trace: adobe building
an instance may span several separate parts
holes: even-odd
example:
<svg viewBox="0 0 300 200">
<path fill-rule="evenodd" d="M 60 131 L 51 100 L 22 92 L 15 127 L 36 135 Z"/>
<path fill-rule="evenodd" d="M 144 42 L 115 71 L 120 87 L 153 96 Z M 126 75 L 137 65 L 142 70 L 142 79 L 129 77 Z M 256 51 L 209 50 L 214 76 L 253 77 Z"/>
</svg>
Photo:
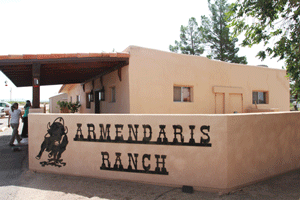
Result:
<svg viewBox="0 0 300 200">
<path fill-rule="evenodd" d="M 78 101 L 83 105 L 80 109 L 80 113 L 121 113 L 144 114 L 212 114 L 235 113 L 258 112 L 289 111 L 289 82 L 286 76 L 286 71 L 281 69 L 272 69 L 260 66 L 251 66 L 240 64 L 235 64 L 219 61 L 211 60 L 205 57 L 166 52 L 134 46 L 130 46 L 123 52 L 129 54 L 129 64 L 108 74 L 93 77 L 87 82 L 69 85 L 63 85 L 59 92 L 68 94 L 68 101 L 74 102 Z"/>
<path fill-rule="evenodd" d="M 300 112 L 289 112 L 289 83 L 284 70 L 272 69 L 264 67 L 242 65 L 210 60 L 204 57 L 184 55 L 132 46 L 120 53 L 82 54 L 18 55 L 0 56 L 0 68 L 16 86 L 33 86 L 33 106 L 28 117 L 29 125 L 29 169 L 33 171 L 51 173 L 93 177 L 104 179 L 124 180 L 207 191 L 226 192 L 294 170 L 300 169 Z M 39 85 L 63 84 L 61 92 L 67 93 L 68 101 L 79 101 L 82 105 L 79 113 L 38 113 Z"/>
<path fill-rule="evenodd" d="M 49 98 L 49 112 L 52 113 L 60 113 L 60 109 L 58 105 L 57 104 L 58 101 L 68 101 L 68 97 L 66 93 L 61 93 L 63 94 L 60 94 L 53 96 Z"/>
</svg>

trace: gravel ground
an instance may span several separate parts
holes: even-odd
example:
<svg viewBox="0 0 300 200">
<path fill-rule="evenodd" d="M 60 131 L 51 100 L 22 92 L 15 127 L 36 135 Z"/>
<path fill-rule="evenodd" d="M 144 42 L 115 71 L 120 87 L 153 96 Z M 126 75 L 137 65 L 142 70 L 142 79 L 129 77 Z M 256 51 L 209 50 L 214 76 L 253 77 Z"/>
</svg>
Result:
<svg viewBox="0 0 300 200">
<path fill-rule="evenodd" d="M 12 130 L 7 128 L 7 118 L 0 118 L 0 199 L 4 200 L 41 199 L 61 199 L 65 200 L 102 199 L 118 199 L 122 200 L 139 199 L 147 199 L 151 200 L 160 199 L 170 200 L 183 199 L 216 199 L 220 200 L 251 199 L 283 199 L 300 200 L 300 169 L 280 176 L 275 177 L 259 183 L 248 186 L 231 193 L 222 195 L 215 193 L 195 191 L 191 194 L 183 193 L 180 188 L 165 187 L 124 181 L 108 180 L 91 178 L 42 173 L 36 173 L 28 170 L 28 141 L 24 138 L 22 151 L 14 152 L 8 145 Z"/>
</svg>

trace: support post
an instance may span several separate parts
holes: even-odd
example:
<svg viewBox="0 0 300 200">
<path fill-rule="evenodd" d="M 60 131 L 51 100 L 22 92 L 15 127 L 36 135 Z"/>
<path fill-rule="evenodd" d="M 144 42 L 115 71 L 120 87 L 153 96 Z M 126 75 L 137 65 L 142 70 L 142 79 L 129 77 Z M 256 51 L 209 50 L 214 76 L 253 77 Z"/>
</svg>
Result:
<svg viewBox="0 0 300 200">
<path fill-rule="evenodd" d="M 32 79 L 33 90 L 32 107 L 35 108 L 40 108 L 40 70 L 41 64 L 39 63 L 34 63 L 32 66 L 32 75 L 33 81 Z"/>
<path fill-rule="evenodd" d="M 120 81 L 122 81 L 121 71 L 121 67 L 119 68 L 118 69 L 118 76 Z"/>
</svg>

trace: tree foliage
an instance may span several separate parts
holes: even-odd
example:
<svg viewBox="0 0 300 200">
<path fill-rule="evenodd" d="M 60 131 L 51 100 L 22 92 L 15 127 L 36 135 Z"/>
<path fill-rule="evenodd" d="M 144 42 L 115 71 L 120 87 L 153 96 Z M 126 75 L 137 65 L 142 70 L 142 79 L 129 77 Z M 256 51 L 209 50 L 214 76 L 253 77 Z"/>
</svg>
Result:
<svg viewBox="0 0 300 200">
<path fill-rule="evenodd" d="M 300 0 L 239 0 L 231 6 L 230 16 L 235 16 L 231 24 L 234 29 L 234 36 L 244 33 L 245 37 L 241 45 L 251 47 L 252 45 L 262 43 L 264 44 L 264 49 L 258 52 L 257 56 L 262 60 L 269 56 L 272 58 L 279 58 L 279 60 L 285 60 L 286 69 L 289 76 L 295 84 L 295 91 L 300 91 L 300 64 L 299 60 L 300 56 L 300 26 L 299 22 L 300 18 L 299 16 L 300 12 Z"/>
<path fill-rule="evenodd" d="M 184 54 L 199 55 L 203 54 L 204 50 L 204 46 L 208 46 L 210 50 L 207 56 L 208 58 L 213 59 L 229 62 L 236 63 L 240 63 L 247 64 L 247 60 L 245 56 L 241 57 L 240 58 L 237 54 L 240 48 L 236 48 L 235 45 L 238 40 L 237 38 L 231 39 L 232 34 L 228 26 L 229 22 L 227 21 L 231 18 L 227 18 L 226 14 L 230 9 L 229 5 L 227 4 L 227 0 L 215 0 L 213 4 L 208 0 L 209 9 L 211 12 L 211 17 L 201 16 L 201 26 L 199 26 L 194 17 L 190 18 L 189 21 L 188 26 L 181 26 L 180 31 L 180 41 L 176 40 L 174 46 L 170 45 L 169 47 L 170 51 L 175 52 L 179 51 Z"/>
<path fill-rule="evenodd" d="M 238 40 L 237 38 L 231 38 L 232 34 L 228 26 L 230 18 L 227 18 L 226 14 L 230 9 L 229 3 L 228 5 L 226 0 L 217 0 L 213 3 L 209 0 L 208 1 L 208 6 L 211 13 L 211 17 L 201 16 L 201 22 L 202 26 L 200 27 L 201 33 L 201 37 L 206 44 L 206 45 L 210 47 L 210 54 L 207 56 L 214 59 L 228 62 L 237 63 L 247 64 L 247 60 L 245 56 L 241 57 L 237 56 L 239 49 L 234 46 Z"/>
<path fill-rule="evenodd" d="M 173 52 L 178 52 L 179 49 L 183 54 L 198 55 L 199 55 L 203 54 L 204 48 L 201 44 L 201 43 L 198 24 L 195 18 L 191 17 L 188 22 L 188 26 L 185 26 L 181 25 L 180 32 L 180 41 L 175 41 L 175 46 L 169 45 L 169 50 Z"/>
</svg>

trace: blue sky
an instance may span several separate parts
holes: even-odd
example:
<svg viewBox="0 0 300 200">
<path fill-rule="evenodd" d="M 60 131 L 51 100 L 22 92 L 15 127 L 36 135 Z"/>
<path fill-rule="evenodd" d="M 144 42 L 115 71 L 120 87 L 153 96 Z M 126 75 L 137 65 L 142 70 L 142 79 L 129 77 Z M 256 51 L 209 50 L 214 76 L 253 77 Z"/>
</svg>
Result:
<svg viewBox="0 0 300 200">
<path fill-rule="evenodd" d="M 92 0 L 79 1 L 75 0 L 53 0 L 49 1 L 41 0 L 0 0 L 0 16 L 1 20 L 0 43 L 0 55 L 17 54 L 68 53 L 111 52 L 114 48 L 116 52 L 120 52 L 130 45 L 134 45 L 166 51 L 167 51 L 170 44 L 174 45 L 174 40 L 179 40 L 180 26 L 187 25 L 189 17 L 195 17 L 200 24 L 200 15 L 209 15 L 209 11 L 205 0 L 187 0 L 183 1 L 157 0 L 148 1 L 132 0 L 116 0 L 112 1 Z M 12 90 L 12 99 L 32 99 L 32 91 L 31 87 L 16 88 L 0 71 L 0 99 L 10 99 L 10 87 Z M 240 56 L 247 55 L 248 64 L 253 65 L 265 64 L 272 68 L 282 68 L 283 62 L 277 63 L 275 59 L 270 60 L 268 59 L 262 62 L 255 58 L 256 53 L 261 47 L 257 46 L 253 48 L 243 48 L 239 51 Z M 41 88 L 41 99 L 46 100 L 51 96 L 56 95 L 61 86 L 45 86 Z M 8 80 L 9 86 L 4 86 L 4 80 Z"/>
</svg>

